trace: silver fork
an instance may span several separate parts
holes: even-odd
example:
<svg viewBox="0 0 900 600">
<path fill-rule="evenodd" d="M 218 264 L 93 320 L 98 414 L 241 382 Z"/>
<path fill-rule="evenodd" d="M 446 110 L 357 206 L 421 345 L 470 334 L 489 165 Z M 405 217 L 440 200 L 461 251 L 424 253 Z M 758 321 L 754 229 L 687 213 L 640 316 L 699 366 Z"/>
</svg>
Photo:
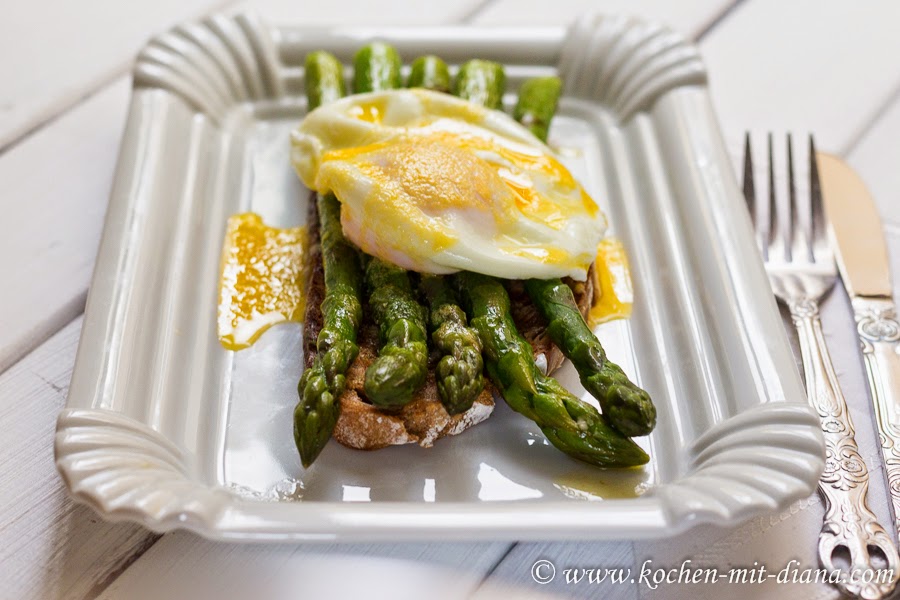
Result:
<svg viewBox="0 0 900 600">
<path fill-rule="evenodd" d="M 744 192 L 755 230 L 755 234 L 774 293 L 789 309 L 799 335 L 808 399 L 819 414 L 826 443 L 826 466 L 818 487 L 826 502 L 826 514 L 818 545 L 819 563 L 831 573 L 836 569 L 835 558 L 849 555 L 849 572 L 845 581 L 836 585 L 845 593 L 869 599 L 884 598 L 893 590 L 900 575 L 900 560 L 893 542 L 867 504 L 869 474 L 854 437 L 855 431 L 825 343 L 818 311 L 818 302 L 835 284 L 837 273 L 836 264 L 828 242 L 825 217 L 820 194 L 813 139 L 809 137 L 808 158 L 809 178 L 795 177 L 794 152 L 790 134 L 787 138 L 786 157 L 783 163 L 776 161 L 772 135 L 768 135 L 767 196 L 757 194 L 749 132 L 744 141 Z M 893 571 L 887 581 L 862 582 L 862 577 L 850 578 L 851 574 L 875 573 L 884 566 Z M 786 174 L 779 171 L 779 164 L 785 164 Z M 881 564 L 873 564 L 873 555 L 880 559 Z"/>
</svg>

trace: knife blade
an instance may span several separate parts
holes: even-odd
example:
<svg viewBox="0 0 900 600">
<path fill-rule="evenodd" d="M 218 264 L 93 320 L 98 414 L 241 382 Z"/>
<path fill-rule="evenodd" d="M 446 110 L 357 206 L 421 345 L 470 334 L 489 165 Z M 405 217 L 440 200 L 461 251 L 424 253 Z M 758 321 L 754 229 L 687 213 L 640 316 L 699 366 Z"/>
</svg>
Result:
<svg viewBox="0 0 900 600">
<path fill-rule="evenodd" d="M 820 186 L 827 215 L 831 226 L 830 231 L 841 275 L 850 296 L 881 297 L 890 297 L 892 293 L 887 249 L 882 230 L 881 220 L 871 195 L 859 175 L 847 164 L 835 156 L 819 152 L 817 158 Z"/>
<path fill-rule="evenodd" d="M 896 316 L 886 244 L 880 218 L 872 197 L 859 175 L 841 159 L 824 153 L 817 153 L 817 168 L 823 202 L 829 223 L 829 235 L 843 281 L 850 297 L 867 375 L 887 478 L 896 529 L 900 532 L 900 325 Z"/>
</svg>

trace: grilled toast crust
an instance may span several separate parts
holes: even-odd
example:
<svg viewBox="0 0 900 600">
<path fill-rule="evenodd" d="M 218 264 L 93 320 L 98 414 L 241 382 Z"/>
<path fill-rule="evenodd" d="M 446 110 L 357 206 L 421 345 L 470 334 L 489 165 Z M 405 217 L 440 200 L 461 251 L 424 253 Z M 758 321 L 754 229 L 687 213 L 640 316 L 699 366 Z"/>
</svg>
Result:
<svg viewBox="0 0 900 600">
<path fill-rule="evenodd" d="M 365 369 L 377 358 L 378 346 L 377 327 L 367 318 L 368 310 L 363 302 L 364 316 L 358 335 L 359 354 L 348 369 L 346 389 L 340 397 L 340 415 L 334 431 L 334 438 L 340 443 L 351 448 L 372 450 L 394 445 L 413 443 L 429 448 L 440 437 L 458 434 L 488 418 L 494 407 L 495 388 L 488 382 L 469 410 L 458 415 L 449 415 L 440 402 L 433 370 L 440 357 L 433 351 L 429 356 L 429 371 L 425 383 L 416 393 L 412 401 L 400 409 L 389 411 L 374 406 L 366 400 L 363 388 Z M 316 202 L 314 195 L 309 204 L 307 227 L 308 242 L 306 258 L 307 262 L 306 307 L 303 335 L 305 366 L 310 367 L 316 355 L 316 342 L 323 323 L 321 307 L 325 291 Z M 521 281 L 511 281 L 508 286 L 512 315 L 519 331 L 533 347 L 537 363 L 549 373 L 559 367 L 564 359 L 562 352 L 551 342 L 546 331 L 546 324 L 527 294 Z M 585 283 L 569 281 L 582 314 L 587 315 L 593 300 L 593 272 Z"/>
</svg>

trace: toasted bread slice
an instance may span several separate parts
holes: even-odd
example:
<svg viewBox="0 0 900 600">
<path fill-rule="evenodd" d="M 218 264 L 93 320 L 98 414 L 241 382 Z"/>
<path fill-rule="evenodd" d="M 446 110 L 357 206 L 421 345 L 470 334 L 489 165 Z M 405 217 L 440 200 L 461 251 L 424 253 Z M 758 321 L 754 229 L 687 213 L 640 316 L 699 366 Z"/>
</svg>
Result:
<svg viewBox="0 0 900 600">
<path fill-rule="evenodd" d="M 393 445 L 415 443 L 429 448 L 436 440 L 449 435 L 456 435 L 488 418 L 494 409 L 495 388 L 488 382 L 469 410 L 457 415 L 449 415 L 440 401 L 435 380 L 434 368 L 440 357 L 432 351 L 429 358 L 429 372 L 425 383 L 416 393 L 412 401 L 400 409 L 388 411 L 374 406 L 366 399 L 363 386 L 365 371 L 377 356 L 379 344 L 377 329 L 366 314 L 366 307 L 364 302 L 364 319 L 358 335 L 359 354 L 348 370 L 346 389 L 340 398 L 340 414 L 333 435 L 339 443 L 352 448 L 370 450 Z M 304 350 L 306 368 L 311 365 L 316 355 L 316 343 L 323 321 L 321 306 L 325 292 L 316 203 L 314 199 L 309 202 L 308 231 L 306 310 L 304 324 Z M 562 352 L 551 342 L 546 332 L 546 324 L 526 293 L 521 281 L 511 281 L 508 286 L 513 316 L 518 329 L 533 347 L 536 363 L 548 374 L 560 366 L 564 359 Z M 586 315 L 590 309 L 593 295 L 593 272 L 585 283 L 569 281 L 582 314 Z"/>
</svg>

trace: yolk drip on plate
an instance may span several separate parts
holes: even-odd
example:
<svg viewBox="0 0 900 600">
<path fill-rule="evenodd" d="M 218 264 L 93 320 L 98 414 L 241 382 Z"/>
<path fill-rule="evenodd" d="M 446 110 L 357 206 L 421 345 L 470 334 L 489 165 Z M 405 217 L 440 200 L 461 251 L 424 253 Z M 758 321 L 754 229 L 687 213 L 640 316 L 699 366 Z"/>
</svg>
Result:
<svg viewBox="0 0 900 600">
<path fill-rule="evenodd" d="M 616 319 L 626 318 L 630 317 L 633 300 L 633 293 L 628 263 L 625 250 L 621 242 L 614 238 L 605 238 L 599 243 L 595 265 L 595 300 L 589 315 L 589 321 L 592 326 Z"/>
<path fill-rule="evenodd" d="M 245 213 L 229 217 L 222 256 L 218 316 L 218 337 L 223 346 L 231 351 L 248 347 L 266 330 L 274 324 L 289 321 L 301 322 L 305 307 L 305 275 L 303 271 L 306 236 L 304 227 L 281 229 L 265 225 L 258 214 Z"/>
</svg>

